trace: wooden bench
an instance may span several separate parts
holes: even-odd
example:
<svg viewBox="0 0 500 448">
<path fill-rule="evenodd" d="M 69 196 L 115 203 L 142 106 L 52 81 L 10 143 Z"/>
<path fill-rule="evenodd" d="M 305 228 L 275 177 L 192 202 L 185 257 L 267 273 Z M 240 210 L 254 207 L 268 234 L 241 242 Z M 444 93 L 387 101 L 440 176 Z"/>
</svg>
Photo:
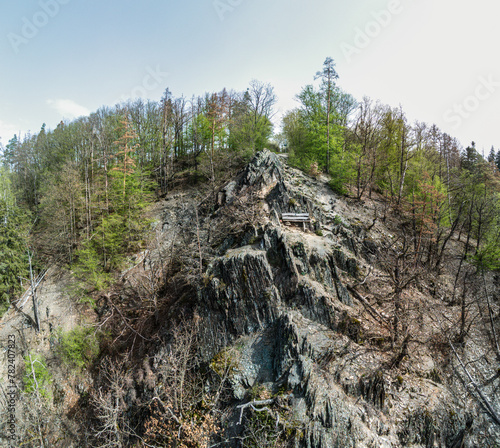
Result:
<svg viewBox="0 0 500 448">
<path fill-rule="evenodd" d="M 305 223 L 308 222 L 306 223 L 312 222 L 308 213 L 283 213 L 282 216 L 282 221 L 301 223 L 303 224 L 303 228 L 305 231 Z"/>
</svg>

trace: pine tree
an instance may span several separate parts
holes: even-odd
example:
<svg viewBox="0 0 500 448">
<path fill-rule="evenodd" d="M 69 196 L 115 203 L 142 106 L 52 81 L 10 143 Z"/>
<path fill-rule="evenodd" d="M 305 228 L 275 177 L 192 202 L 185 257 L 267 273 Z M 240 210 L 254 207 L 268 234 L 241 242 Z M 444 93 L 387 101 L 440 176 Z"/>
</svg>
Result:
<svg viewBox="0 0 500 448">
<path fill-rule="evenodd" d="M 149 221 L 143 218 L 142 213 L 149 200 L 151 187 L 148 182 L 143 181 L 141 170 L 136 166 L 135 153 L 138 147 L 136 143 L 137 135 L 126 113 L 120 121 L 117 131 L 118 137 L 114 142 L 114 155 L 110 161 L 107 195 L 107 206 L 94 229 L 92 237 L 83 243 L 77 253 L 79 261 L 74 269 L 76 276 L 91 289 L 102 289 L 109 283 L 110 279 L 106 273 L 114 269 L 119 269 L 122 265 L 126 255 L 138 249 L 144 237 Z"/>
<path fill-rule="evenodd" d="M 495 160 L 495 164 L 500 171 L 500 150 L 496 153 Z"/>
<path fill-rule="evenodd" d="M 495 155 L 496 157 L 495 151 L 493 145 L 490 150 L 490 152 L 487 159 L 490 164 L 495 162 Z"/>
<path fill-rule="evenodd" d="M 315 79 L 322 79 L 321 91 L 326 101 L 326 171 L 328 175 L 330 171 L 330 126 L 332 110 L 332 101 L 334 94 L 335 82 L 338 78 L 338 75 L 335 69 L 335 63 L 331 57 L 327 57 L 324 62 L 323 66 L 323 70 L 316 73 Z"/>
<path fill-rule="evenodd" d="M 0 317 L 7 309 L 10 302 L 21 289 L 21 281 L 29 276 L 28 263 L 26 252 L 27 244 L 27 233 L 26 229 L 27 217 L 19 208 L 10 204 L 5 199 L 0 199 Z"/>
</svg>

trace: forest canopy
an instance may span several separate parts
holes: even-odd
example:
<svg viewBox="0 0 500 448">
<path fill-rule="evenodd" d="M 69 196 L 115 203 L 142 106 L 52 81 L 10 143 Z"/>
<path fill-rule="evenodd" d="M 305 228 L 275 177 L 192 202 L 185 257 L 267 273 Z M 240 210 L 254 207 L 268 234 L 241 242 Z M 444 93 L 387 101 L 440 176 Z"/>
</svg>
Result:
<svg viewBox="0 0 500 448">
<path fill-rule="evenodd" d="M 436 127 L 420 122 L 410 123 L 404 111 L 366 98 L 358 100 L 340 88 L 334 60 L 327 57 L 322 67 L 312 78 L 315 83 L 303 87 L 297 95 L 298 107 L 286 113 L 282 120 L 282 131 L 273 135 L 274 107 L 277 99 L 273 86 L 253 79 L 244 93 L 225 89 L 196 97 L 175 97 L 167 87 L 160 102 L 139 100 L 109 108 L 104 107 L 86 117 L 61 123 L 52 131 L 43 125 L 38 133 L 13 137 L 3 149 L 0 176 L 0 253 L 4 255 L 0 267 L 1 285 L 0 300 L 4 308 L 21 290 L 27 276 L 27 253 L 32 245 L 38 259 L 63 261 L 69 265 L 86 290 L 101 289 L 110 283 L 110 273 L 122 266 L 126 256 L 137 251 L 142 245 L 150 223 L 143 218 L 145 208 L 156 198 L 163 196 L 181 183 L 206 183 L 214 194 L 231 166 L 238 167 L 257 151 L 267 148 L 288 153 L 290 163 L 313 175 L 326 174 L 335 192 L 360 200 L 378 193 L 393 207 L 411 218 L 415 241 L 428 250 L 427 259 L 439 260 L 439 247 L 446 239 L 446 229 L 458 230 L 470 238 L 464 256 L 482 269 L 497 269 L 500 250 L 498 226 L 498 206 L 500 153 L 492 148 L 486 160 L 479 154 L 473 142 L 464 150 L 457 140 Z"/>
</svg>

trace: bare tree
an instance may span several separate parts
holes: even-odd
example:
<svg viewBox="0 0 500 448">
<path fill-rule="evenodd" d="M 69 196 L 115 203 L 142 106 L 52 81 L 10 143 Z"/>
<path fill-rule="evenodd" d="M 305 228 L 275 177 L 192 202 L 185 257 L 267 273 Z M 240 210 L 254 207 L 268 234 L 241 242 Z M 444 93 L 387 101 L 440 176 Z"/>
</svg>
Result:
<svg viewBox="0 0 500 448">
<path fill-rule="evenodd" d="M 383 278 L 387 279 L 391 287 L 391 292 L 387 300 L 392 305 L 391 316 L 391 343 L 394 348 L 398 347 L 398 352 L 393 361 L 393 365 L 398 365 L 407 353 L 408 345 L 412 338 L 411 327 L 412 312 L 410 297 L 407 290 L 410 286 L 415 284 L 421 278 L 424 273 L 424 268 L 418 261 L 418 254 L 415 250 L 413 241 L 404 230 L 402 235 L 398 238 L 388 247 L 383 250 L 380 255 L 380 263 L 386 274 Z"/>
<path fill-rule="evenodd" d="M 353 132 L 354 142 L 357 147 L 358 153 L 356 157 L 356 181 L 357 199 L 361 199 L 366 189 L 369 188 L 371 193 L 372 185 L 376 166 L 378 146 L 381 140 L 380 124 L 381 118 L 381 107 L 379 104 L 373 105 L 371 100 L 367 97 L 363 97 L 363 101 L 359 106 L 359 111 L 355 121 Z"/>
<path fill-rule="evenodd" d="M 277 101 L 277 97 L 274 91 L 274 87 L 270 84 L 253 79 L 250 83 L 250 87 L 247 89 L 249 101 L 248 102 L 256 123 L 260 117 L 264 117 L 270 120 L 275 114 L 273 108 Z"/>
</svg>

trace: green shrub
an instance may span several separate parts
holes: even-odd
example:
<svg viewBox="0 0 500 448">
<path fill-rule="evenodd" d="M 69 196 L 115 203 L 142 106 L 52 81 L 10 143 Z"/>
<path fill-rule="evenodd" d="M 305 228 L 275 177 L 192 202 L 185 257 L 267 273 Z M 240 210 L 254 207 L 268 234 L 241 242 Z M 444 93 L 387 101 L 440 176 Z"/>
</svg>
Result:
<svg viewBox="0 0 500 448">
<path fill-rule="evenodd" d="M 77 327 L 65 333 L 60 332 L 59 339 L 58 354 L 64 364 L 71 368 L 80 370 L 88 365 L 96 358 L 99 353 L 99 338 L 93 328 L 88 328 L 81 326 L 77 326 Z"/>
<path fill-rule="evenodd" d="M 342 219 L 339 217 L 341 216 L 335 215 L 333 219 L 334 226 L 335 225 L 341 225 L 342 223 Z"/>
<path fill-rule="evenodd" d="M 332 177 L 332 178 L 328 183 L 328 184 L 333 191 L 338 194 L 343 196 L 346 195 L 347 191 L 344 184 L 343 180 L 338 178 L 339 177 Z"/>
<path fill-rule="evenodd" d="M 78 286 L 82 291 L 103 290 L 107 288 L 111 281 L 111 276 L 103 271 L 101 264 L 100 257 L 95 248 L 90 242 L 86 242 L 75 254 L 77 256 L 78 260 L 73 269 L 75 275 L 78 280 Z"/>
<path fill-rule="evenodd" d="M 231 376 L 235 374 L 239 367 L 238 354 L 233 350 L 226 348 L 214 356 L 210 364 L 211 369 L 216 372 L 218 376 L 222 378 L 226 376 L 226 375 Z"/>
<path fill-rule="evenodd" d="M 23 379 L 24 390 L 28 393 L 34 393 L 37 389 L 41 396 L 47 399 L 51 399 L 51 393 L 49 387 L 52 382 L 52 376 L 47 368 L 45 359 L 40 355 L 34 355 L 30 353 L 24 357 L 25 369 L 25 373 Z"/>
</svg>

